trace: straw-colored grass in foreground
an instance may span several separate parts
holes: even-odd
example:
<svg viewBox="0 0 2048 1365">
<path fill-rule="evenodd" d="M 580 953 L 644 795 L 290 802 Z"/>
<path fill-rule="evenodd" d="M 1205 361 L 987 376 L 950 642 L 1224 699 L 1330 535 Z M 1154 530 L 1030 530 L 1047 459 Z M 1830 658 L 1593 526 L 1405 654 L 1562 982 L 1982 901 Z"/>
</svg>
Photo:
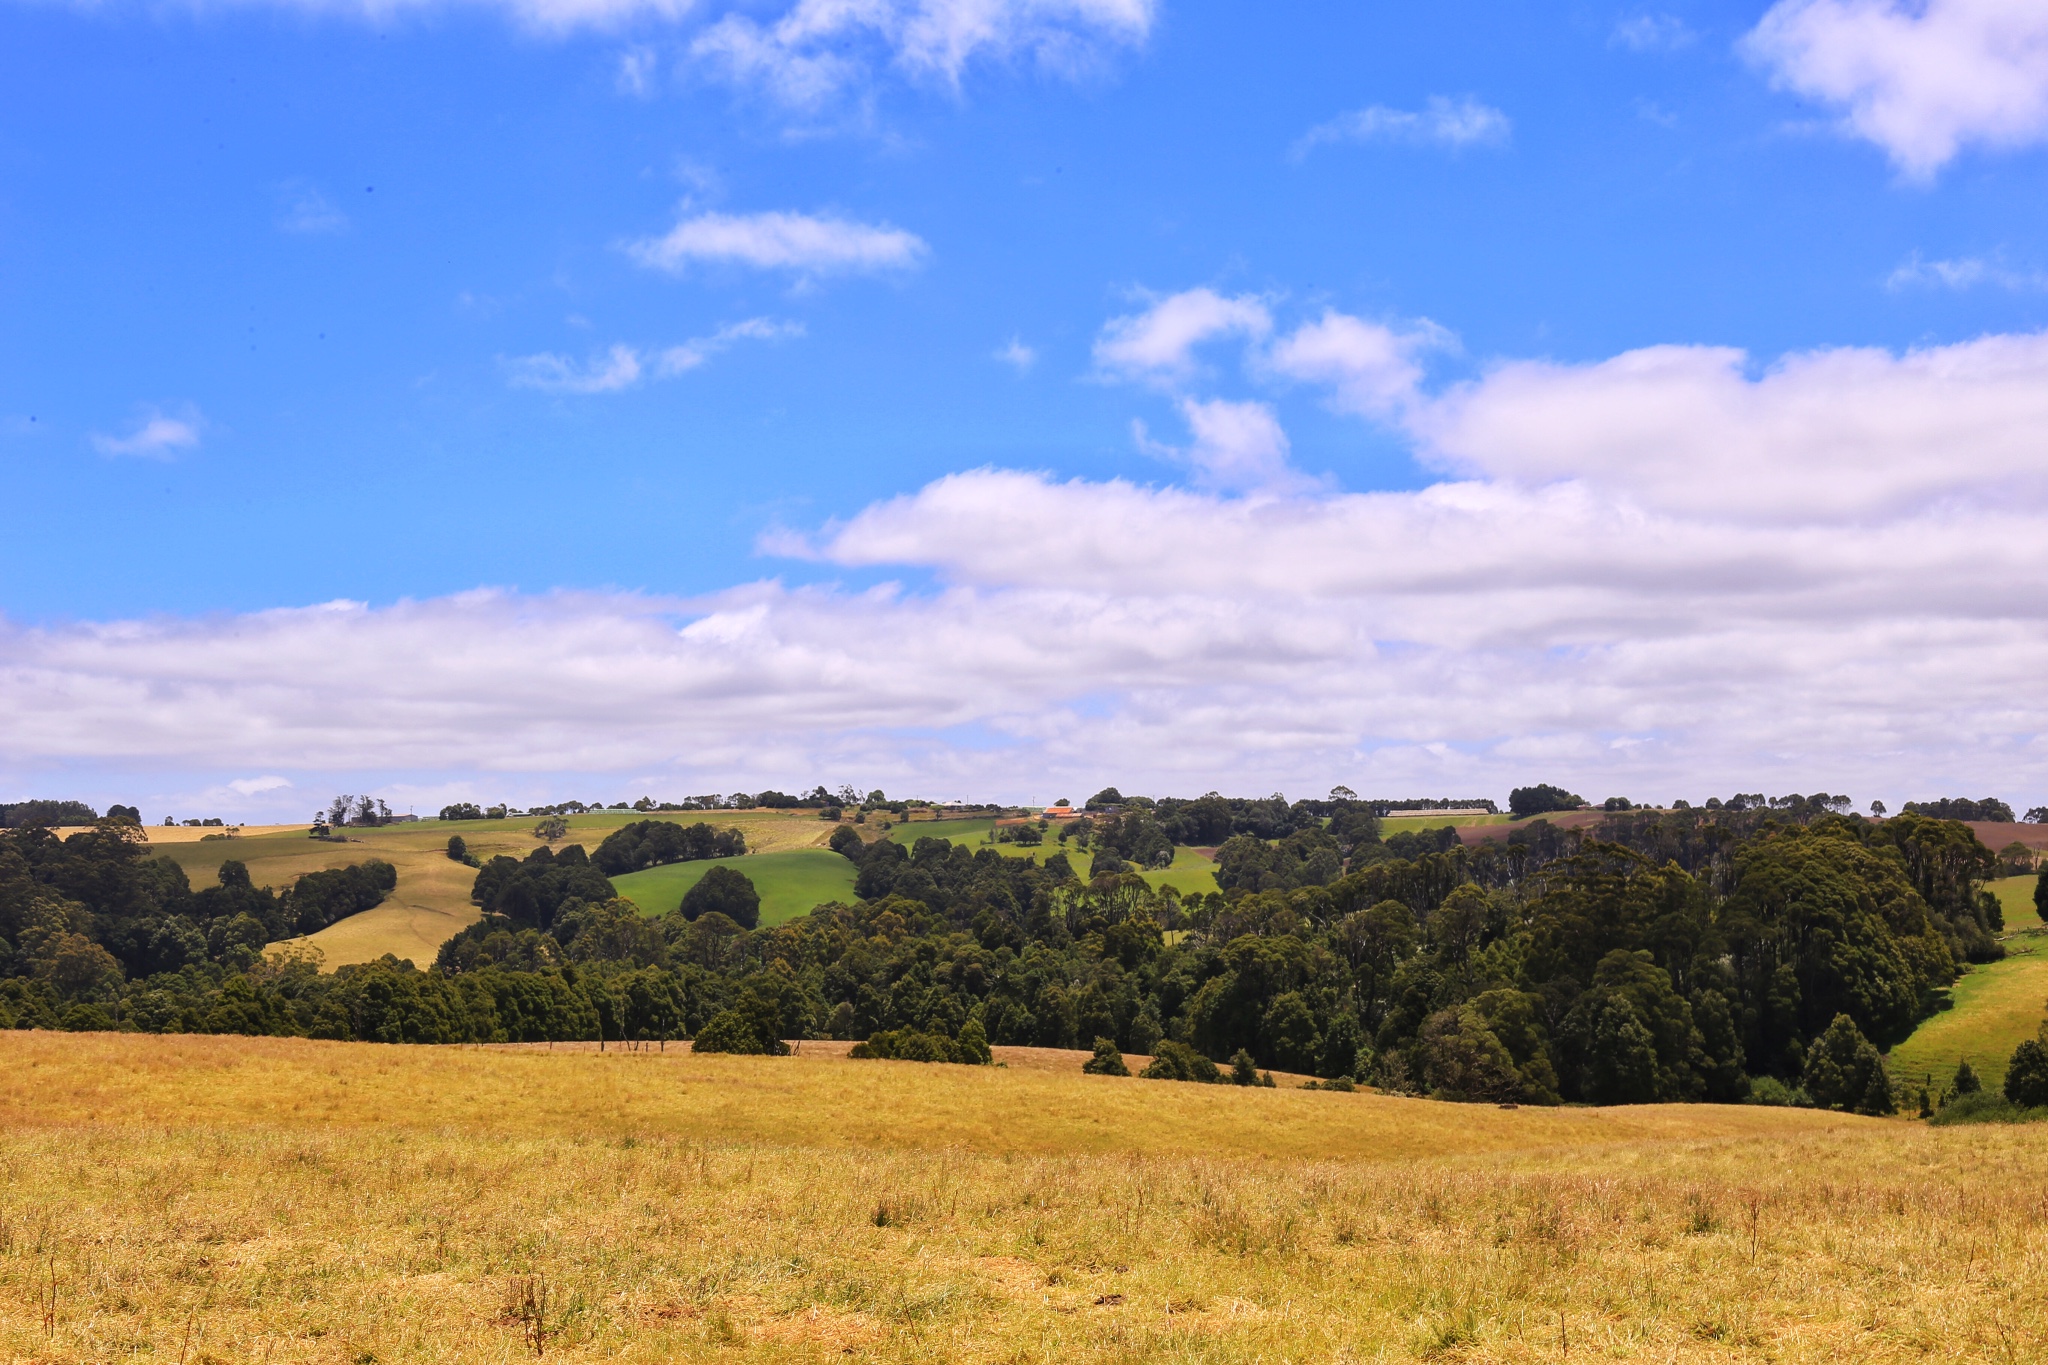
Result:
<svg viewBox="0 0 2048 1365">
<path fill-rule="evenodd" d="M 1321 1093 L 1230 1090 L 908 1064 L 390 1048 L 264 1040 L 76 1037 L 0 1035 L 0 1359 L 375 1362 L 520 1359 L 1053 1361 L 1470 1359 L 2032 1360 L 2048 1346 L 2041 1299 L 2048 1135 L 2011 1127 L 1960 1130 L 1762 1110 L 1504 1111 Z"/>
</svg>

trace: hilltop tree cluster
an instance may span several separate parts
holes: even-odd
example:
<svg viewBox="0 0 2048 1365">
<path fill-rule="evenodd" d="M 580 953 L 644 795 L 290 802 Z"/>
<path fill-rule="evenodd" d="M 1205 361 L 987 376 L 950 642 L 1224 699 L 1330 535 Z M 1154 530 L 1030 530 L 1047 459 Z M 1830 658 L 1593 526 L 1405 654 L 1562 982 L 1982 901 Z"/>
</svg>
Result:
<svg viewBox="0 0 2048 1365">
<path fill-rule="evenodd" d="M 874 1055 L 968 1057 L 987 1045 L 1026 1044 L 1165 1056 L 1153 1075 L 1202 1072 L 1194 1059 L 1455 1098 L 1520 1103 L 1740 1100 L 1760 1090 L 1842 1108 L 1883 1111 L 1891 1103 L 1880 1054 L 1941 1003 L 1961 964 L 1999 956 L 2000 906 L 1981 886 L 1998 862 L 1962 823 L 1916 814 L 1865 821 L 1832 795 L 1730 801 L 1668 812 L 1619 810 L 1580 830 L 1537 822 L 1468 846 L 1450 829 L 1388 836 L 1370 803 L 1210 796 L 1188 800 L 1115 800 L 1059 825 L 1063 847 L 1041 861 L 932 838 L 868 841 L 841 825 L 831 845 L 856 864 L 856 898 L 762 929 L 748 879 L 720 863 L 669 913 L 649 917 L 618 896 L 609 876 L 670 860 L 730 857 L 745 846 L 732 831 L 649 820 L 618 829 L 590 855 L 578 844 L 484 863 L 472 893 L 484 916 L 424 968 L 390 959 L 320 974 L 307 963 L 258 957 L 262 944 L 320 925 L 392 889 L 381 863 L 308 876 L 283 893 L 255 887 L 234 862 L 202 893 L 113 822 L 61 843 L 42 830 L 0 837 L 0 1006 L 20 1024 L 269 1032 L 394 1041 L 695 1038 L 699 1047 L 766 1052 L 805 1036 L 865 1040 Z M 1159 872 L 1187 844 L 1214 849 L 1218 893 L 1180 896 Z"/>
</svg>

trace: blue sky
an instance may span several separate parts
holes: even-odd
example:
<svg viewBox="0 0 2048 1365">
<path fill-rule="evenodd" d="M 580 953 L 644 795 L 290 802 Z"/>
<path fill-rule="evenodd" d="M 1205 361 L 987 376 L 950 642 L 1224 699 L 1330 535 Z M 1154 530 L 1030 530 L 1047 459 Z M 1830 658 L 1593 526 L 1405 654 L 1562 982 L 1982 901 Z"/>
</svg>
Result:
<svg viewBox="0 0 2048 1365">
<path fill-rule="evenodd" d="M 851 23 L 812 3 L 23 5 L 0 7 L 0 460 L 10 492 L 0 544 L 0 785 L 281 810 L 336 782 L 417 797 L 618 785 L 664 793 L 827 780 L 1031 797 L 1048 781 L 1483 791 L 1560 777 L 1649 798 L 1778 784 L 1894 794 L 1970 782 L 2019 802 L 2048 794 L 2036 674 L 2038 558 L 1969 568 L 1974 546 L 2039 529 L 2031 359 L 1941 350 L 1994 339 L 2026 351 L 2047 321 L 2048 25 L 2006 0 L 1715 5 L 1223 5 L 1144 0 L 866 0 Z M 1451 489 L 1605 500 L 1607 573 L 1471 557 L 1473 580 L 1205 589 L 1183 600 L 1218 519 L 1380 515 L 1363 495 Z M 1590 430 L 1552 420 L 1617 398 L 1601 367 L 1648 347 L 1729 348 L 1744 459 L 1683 451 L 1697 420 Z M 1840 347 L 1932 360 L 1925 402 L 1852 449 L 1810 458 L 1787 414 L 1868 412 L 1854 383 L 1769 393 L 1773 370 Z M 1358 359 L 1285 346 L 1332 315 L 1374 330 L 1408 367 L 1360 400 Z M 1104 347 L 1194 290 L 1238 310 L 1127 364 Z M 426 720 L 404 661 L 424 654 L 458 693 L 523 678 L 519 704 Z M 1986 694 L 1963 696 L 1909 644 L 1968 626 Z M 689 628 L 741 615 L 773 639 L 748 665 L 707 662 Z M 1403 525 L 1331 534 L 1362 565 L 1413 558 Z M 1829 498 L 1782 470 L 1896 486 L 1886 499 L 1804 516 Z M 1666 647 L 1756 667 L 1635 672 L 1616 653 Z M 952 639 L 924 689 L 902 687 L 905 633 Z M 1634 481 L 1638 459 L 1703 480 L 1702 497 Z M 2005 452 L 1971 475 L 1982 424 L 1939 425 L 1974 410 Z M 1418 707 L 1458 677 L 1476 680 L 1468 710 Z M 1744 485 L 1752 504 L 1699 522 L 1686 510 Z M 1860 582 L 1891 607 L 1819 578 L 1863 555 Z M 1247 565 L 1300 541 L 1288 531 L 1233 552 Z M 1940 388 L 1982 370 L 2018 397 Z M 1209 612 L 1298 630 L 1254 640 Z M 273 630 L 260 667 L 219 662 Z M 1591 608 L 1575 592 L 1660 582 Z M 1605 536 L 1567 517 L 1537 540 Z M 1730 565 L 1783 553 L 1757 585 Z M 1871 20 L 1910 42 L 1858 48 Z M 945 481 L 1012 470 L 1030 486 Z M 618 682 L 653 649 L 668 671 Z M 1680 520 L 1630 539 L 1640 513 Z"/>
</svg>

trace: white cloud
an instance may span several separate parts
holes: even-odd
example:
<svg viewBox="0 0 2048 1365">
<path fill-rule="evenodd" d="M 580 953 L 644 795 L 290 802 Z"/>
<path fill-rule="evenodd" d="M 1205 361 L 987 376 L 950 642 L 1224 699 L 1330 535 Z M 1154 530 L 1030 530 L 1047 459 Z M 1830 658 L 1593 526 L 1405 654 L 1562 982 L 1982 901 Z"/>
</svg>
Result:
<svg viewBox="0 0 2048 1365">
<path fill-rule="evenodd" d="M 788 105 L 813 108 L 882 67 L 892 67 L 915 80 L 957 89 L 967 68 L 977 60 L 1013 61 L 1024 57 L 1056 73 L 1071 75 L 1097 65 L 1108 51 L 1141 44 L 1151 31 L 1156 0 L 798 0 L 770 22 L 731 12 L 696 37 L 691 52 L 738 84 L 759 88 Z"/>
<path fill-rule="evenodd" d="M 126 436 L 113 436 L 97 433 L 90 436 L 93 446 L 104 455 L 125 455 L 164 460 L 174 459 L 178 452 L 195 449 L 200 445 L 204 422 L 196 412 L 188 409 L 183 417 L 171 417 L 150 409 Z"/>
<path fill-rule="evenodd" d="M 1984 285 L 2015 291 L 2028 291 L 2048 288 L 2048 271 L 2014 269 L 1999 262 L 1978 257 L 1926 260 L 1916 252 L 1887 276 L 1886 287 L 1894 291 L 1912 287 L 1926 287 L 1962 290 Z"/>
<path fill-rule="evenodd" d="M 861 224 L 842 219 L 783 212 L 736 215 L 713 212 L 685 218 L 665 236 L 637 241 L 627 248 L 636 261 L 645 266 L 680 274 L 694 264 L 724 264 L 816 274 L 871 273 L 915 267 L 930 253 L 927 244 L 916 235 L 893 227 Z"/>
<path fill-rule="evenodd" d="M 1610 37 L 1610 44 L 1639 52 L 1676 51 L 1691 44 L 1697 36 L 1679 17 L 1665 13 L 1650 12 L 1628 16 L 1618 21 Z"/>
<path fill-rule="evenodd" d="M 2048 419 L 2048 335 L 2011 335 L 1910 352 L 1816 350 L 1757 365 L 1737 351 L 1660 346 L 1580 365 L 1514 361 L 1440 394 L 1417 382 L 1385 416 L 1454 476 L 1415 491 L 1233 494 L 989 469 L 955 474 L 770 549 L 870 573 L 897 567 L 937 582 L 927 590 L 754 583 L 701 599 L 486 592 L 375 609 L 351 603 L 196 620 L 172 618 L 0 629 L 0 750 L 12 763 L 310 773 L 672 774 L 675 792 L 869 774 L 874 782 L 1028 797 L 1044 782 L 1099 780 L 1139 789 L 1491 791 L 1537 779 L 1657 799 L 1739 790 L 1993 791 L 2026 805 L 2048 798 Z M 1269 408 L 1181 399 L 1196 443 L 1285 470 L 1286 440 Z M 1350 319 L 1330 313 L 1310 336 L 1348 336 Z M 1351 369 L 1308 370 L 1337 392 Z"/>
<path fill-rule="evenodd" d="M 274 775 L 234 780 L 227 783 L 227 787 L 239 794 L 247 796 L 291 788 L 293 784 L 286 778 Z"/>
<path fill-rule="evenodd" d="M 318 187 L 304 180 L 292 180 L 280 187 L 280 207 L 276 222 L 281 231 L 303 235 L 322 235 L 344 232 L 351 226 L 348 217 L 332 203 Z"/>
<path fill-rule="evenodd" d="M 1420 112 L 1376 105 L 1353 111 L 1311 129 L 1291 148 L 1291 156 L 1298 160 L 1319 144 L 1382 141 L 1413 144 L 1428 144 L 1457 148 L 1478 145 L 1501 145 L 1509 139 L 1512 123 L 1504 112 L 1467 96 L 1455 101 L 1442 96 L 1432 96 Z"/>
<path fill-rule="evenodd" d="M 1180 462 L 1192 469 L 1200 486 L 1211 489 L 1272 494 L 1302 488 L 1307 482 L 1287 463 L 1291 444 L 1271 407 L 1266 403 L 1182 398 L 1177 405 L 1193 439 L 1185 449 L 1154 441 L 1142 421 L 1132 423 L 1133 438 L 1141 450 L 1155 457 Z"/>
<path fill-rule="evenodd" d="M 503 360 L 511 384 L 552 393 L 593 394 L 618 392 L 635 386 L 645 377 L 670 378 L 696 369 L 712 356 L 741 340 L 782 340 L 805 335 L 802 323 L 759 317 L 720 327 L 710 335 L 660 349 L 642 350 L 620 342 L 581 363 L 551 352 Z"/>
<path fill-rule="evenodd" d="M 1274 372 L 1292 379 L 1329 386 L 1339 407 L 1361 416 L 1387 417 L 1405 408 L 1414 397 L 1423 375 L 1415 356 L 1431 349 L 1447 349 L 1455 344 L 1449 333 L 1424 319 L 1405 332 L 1327 309 L 1318 321 L 1304 325 L 1275 343 L 1264 362 Z"/>
<path fill-rule="evenodd" d="M 1926 180 L 1970 143 L 1992 148 L 2020 147 L 2048 138 L 2048 7 L 2031 0 L 1780 0 L 1742 42 L 1744 53 L 1767 70 L 1775 86 L 1842 108 L 1845 129 L 1882 147 L 1906 176 Z"/>
<path fill-rule="evenodd" d="M 533 388 L 549 393 L 590 394 L 616 392 L 637 385 L 643 373 L 643 364 L 637 351 L 632 347 L 621 343 L 581 364 L 552 352 L 504 360 L 512 385 Z"/>
<path fill-rule="evenodd" d="M 1191 377 L 1195 371 L 1194 348 L 1211 339 L 1231 335 L 1259 338 L 1271 331 L 1272 319 L 1265 302 L 1253 296 L 1224 297 L 1205 287 L 1161 297 L 1142 313 L 1114 318 L 1106 324 L 1094 347 L 1095 364 L 1103 373 L 1122 378 L 1142 378 L 1171 383 Z"/>
<path fill-rule="evenodd" d="M 656 372 L 666 377 L 681 374 L 698 367 L 711 357 L 741 340 L 777 341 L 798 338 L 807 334 L 803 323 L 758 317 L 721 327 L 709 336 L 693 339 L 681 345 L 664 349 L 656 359 Z"/>
<path fill-rule="evenodd" d="M 1038 357 L 1035 349 L 1025 343 L 1019 338 L 1013 336 L 1008 342 L 993 353 L 992 358 L 1012 367 L 1022 374 L 1028 373 L 1035 365 Z"/>
</svg>

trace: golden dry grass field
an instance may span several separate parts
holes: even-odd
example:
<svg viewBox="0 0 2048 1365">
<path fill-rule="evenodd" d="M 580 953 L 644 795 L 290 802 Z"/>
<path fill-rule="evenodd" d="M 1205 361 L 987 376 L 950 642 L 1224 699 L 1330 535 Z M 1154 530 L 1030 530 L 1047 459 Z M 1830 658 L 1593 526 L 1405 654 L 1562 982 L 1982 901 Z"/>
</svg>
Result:
<svg viewBox="0 0 2048 1365">
<path fill-rule="evenodd" d="M 266 1039 L 0 1034 L 0 1359 L 46 1362 L 781 1361 L 1964 1361 L 2027 1361 L 2048 1355 L 2048 1129 L 1956 1128 L 1765 1108 L 1496 1109 L 1318 1092 L 1197 1087 L 1054 1072 L 658 1053 L 392 1047 Z"/>
</svg>

